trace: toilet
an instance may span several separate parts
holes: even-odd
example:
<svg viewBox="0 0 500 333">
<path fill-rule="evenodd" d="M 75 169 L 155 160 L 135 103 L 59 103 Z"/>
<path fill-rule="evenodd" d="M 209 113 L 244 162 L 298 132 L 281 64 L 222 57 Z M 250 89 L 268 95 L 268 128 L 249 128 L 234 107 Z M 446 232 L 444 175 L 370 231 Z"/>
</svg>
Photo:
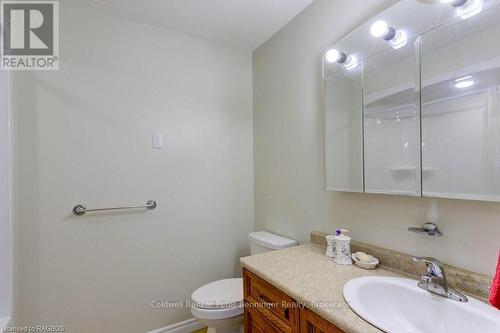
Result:
<svg viewBox="0 0 500 333">
<path fill-rule="evenodd" d="M 208 328 L 208 333 L 238 333 L 243 332 L 243 278 L 231 278 L 215 281 L 207 284 L 194 291 L 191 297 L 193 304 L 191 311 L 193 316 L 202 324 Z M 252 255 L 295 246 L 299 243 L 296 241 L 265 231 L 257 231 L 249 234 L 250 252 Z"/>
</svg>

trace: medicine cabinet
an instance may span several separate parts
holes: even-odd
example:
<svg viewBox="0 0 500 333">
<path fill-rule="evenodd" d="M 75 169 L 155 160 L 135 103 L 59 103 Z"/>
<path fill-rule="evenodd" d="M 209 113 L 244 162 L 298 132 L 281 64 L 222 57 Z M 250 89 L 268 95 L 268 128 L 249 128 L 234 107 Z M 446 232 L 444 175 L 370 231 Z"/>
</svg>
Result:
<svg viewBox="0 0 500 333">
<path fill-rule="evenodd" d="M 368 21 L 325 52 L 323 59 L 323 68 L 325 107 L 325 181 L 327 190 L 495 201 L 500 201 L 500 22 L 500 0 L 459 0 L 446 3 L 436 0 L 403 0 Z"/>
</svg>

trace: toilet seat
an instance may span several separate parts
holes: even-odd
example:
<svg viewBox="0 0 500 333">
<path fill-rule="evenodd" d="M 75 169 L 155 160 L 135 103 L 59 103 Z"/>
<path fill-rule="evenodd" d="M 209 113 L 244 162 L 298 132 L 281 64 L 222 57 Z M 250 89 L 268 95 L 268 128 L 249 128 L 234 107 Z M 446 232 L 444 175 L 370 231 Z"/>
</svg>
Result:
<svg viewBox="0 0 500 333">
<path fill-rule="evenodd" d="M 193 293 L 191 297 L 194 305 L 191 310 L 192 313 L 195 317 L 205 319 L 220 319 L 229 318 L 243 314 L 243 278 L 235 278 L 233 279 L 225 279 L 212 282 L 199 288 Z"/>
<path fill-rule="evenodd" d="M 195 306 L 191 308 L 191 312 L 194 317 L 201 319 L 217 320 L 229 318 L 239 316 L 243 314 L 243 301 L 236 306 L 231 308 L 213 309 L 207 309 L 199 308 Z"/>
</svg>

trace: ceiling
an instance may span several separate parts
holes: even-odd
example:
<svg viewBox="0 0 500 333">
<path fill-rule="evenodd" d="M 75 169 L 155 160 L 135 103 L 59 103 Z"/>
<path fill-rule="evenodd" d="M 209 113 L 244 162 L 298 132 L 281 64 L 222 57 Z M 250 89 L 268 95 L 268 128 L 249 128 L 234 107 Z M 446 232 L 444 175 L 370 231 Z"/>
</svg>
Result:
<svg viewBox="0 0 500 333">
<path fill-rule="evenodd" d="M 80 0 L 80 2 L 108 9 L 120 15 L 170 30 L 248 50 L 254 50 L 278 31 L 314 0 L 141 0 Z"/>
</svg>

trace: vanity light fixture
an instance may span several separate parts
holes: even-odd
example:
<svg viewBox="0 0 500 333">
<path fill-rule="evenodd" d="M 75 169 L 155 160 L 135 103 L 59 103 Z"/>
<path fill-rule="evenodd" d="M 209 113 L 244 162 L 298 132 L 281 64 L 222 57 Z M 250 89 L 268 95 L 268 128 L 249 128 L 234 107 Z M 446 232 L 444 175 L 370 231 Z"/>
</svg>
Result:
<svg viewBox="0 0 500 333">
<path fill-rule="evenodd" d="M 399 49 L 407 44 L 407 37 L 405 32 L 401 30 L 397 30 L 394 28 L 389 26 L 386 21 L 382 20 L 378 20 L 372 24 L 371 29 L 370 27 L 370 32 L 372 36 L 378 38 L 382 38 L 386 41 L 389 41 L 394 49 Z"/>
<path fill-rule="evenodd" d="M 483 0 L 439 0 L 443 3 L 450 4 L 457 9 L 457 13 L 462 19 L 466 19 L 475 15 L 482 11 L 483 4 Z"/>
<path fill-rule="evenodd" d="M 332 63 L 336 62 L 341 64 L 345 62 L 347 59 L 347 57 L 345 53 L 341 52 L 334 48 L 333 48 L 329 50 L 328 50 L 325 55 L 325 60 L 326 58 L 327 62 Z"/>
<path fill-rule="evenodd" d="M 455 84 L 454 87 L 460 89 L 467 88 L 472 86 L 476 83 L 475 82 L 472 78 L 472 76 L 467 76 L 455 80 Z"/>
<path fill-rule="evenodd" d="M 382 37 L 384 40 L 388 41 L 394 38 L 396 34 L 396 30 L 388 25 L 386 21 L 382 20 L 378 20 L 372 24 L 370 31 L 372 36 L 378 38 Z"/>
<path fill-rule="evenodd" d="M 394 49 L 398 49 L 406 45 L 407 43 L 407 37 L 405 32 L 401 30 L 397 30 L 396 33 L 395 37 L 391 40 L 390 41 L 391 44 Z"/>
<path fill-rule="evenodd" d="M 325 55 L 325 60 L 330 63 L 334 63 L 336 62 L 340 64 L 343 64 L 347 70 L 355 69 L 358 65 L 358 61 L 356 56 L 355 55 L 351 55 L 347 56 L 344 52 L 339 52 L 337 49 L 333 48 L 329 50 L 328 50 Z"/>
<path fill-rule="evenodd" d="M 353 55 L 349 55 L 346 60 L 344 65 L 347 70 L 351 70 L 357 67 L 358 66 L 358 62 L 357 57 Z"/>
</svg>

